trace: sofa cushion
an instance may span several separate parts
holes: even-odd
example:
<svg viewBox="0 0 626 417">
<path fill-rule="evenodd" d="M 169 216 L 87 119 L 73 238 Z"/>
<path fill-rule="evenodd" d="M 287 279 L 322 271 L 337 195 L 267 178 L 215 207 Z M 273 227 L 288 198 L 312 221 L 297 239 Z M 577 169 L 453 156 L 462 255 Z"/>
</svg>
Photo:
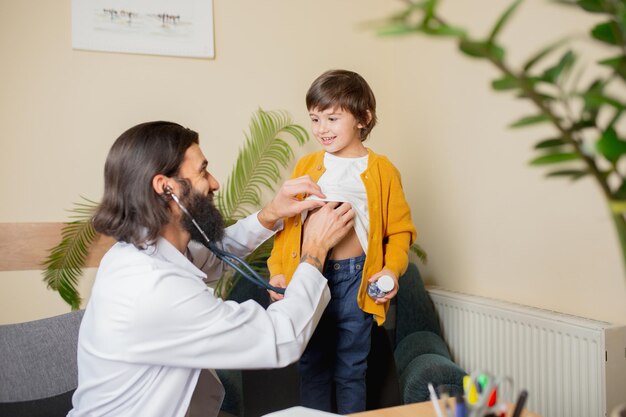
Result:
<svg viewBox="0 0 626 417">
<path fill-rule="evenodd" d="M 429 353 L 415 357 L 406 367 L 400 376 L 400 384 L 404 403 L 410 403 L 428 401 L 429 399 L 428 383 L 432 383 L 435 388 L 442 386 L 445 387 L 450 394 L 462 393 L 462 381 L 466 373 L 447 357 L 437 354 Z"/>
<path fill-rule="evenodd" d="M 411 334 L 406 337 L 399 343 L 394 352 L 396 367 L 399 374 L 403 373 L 405 369 L 414 358 L 424 354 L 437 354 L 446 358 L 451 359 L 448 349 L 442 338 L 433 332 L 425 331 L 419 331 Z"/>
<path fill-rule="evenodd" d="M 34 400 L 13 402 L 6 402 L 0 403 L 0 416 L 23 417 L 65 417 L 72 408 L 72 396 L 75 390 L 73 390 L 53 396 Z"/>
</svg>

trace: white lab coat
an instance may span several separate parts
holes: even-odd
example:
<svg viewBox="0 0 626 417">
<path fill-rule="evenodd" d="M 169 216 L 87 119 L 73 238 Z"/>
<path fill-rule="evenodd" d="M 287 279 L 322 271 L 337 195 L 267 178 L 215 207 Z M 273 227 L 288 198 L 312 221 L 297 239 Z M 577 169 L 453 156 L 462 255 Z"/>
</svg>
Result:
<svg viewBox="0 0 626 417">
<path fill-rule="evenodd" d="M 161 238 L 153 246 L 141 251 L 130 244 L 116 243 L 102 259 L 81 326 L 78 344 L 79 385 L 73 397 L 73 409 L 67 417 L 100 416 L 182 417 L 186 413 L 201 370 L 205 368 L 229 369 L 283 367 L 299 358 L 330 298 L 326 281 L 317 269 L 306 263 L 300 265 L 283 299 L 265 310 L 252 300 L 241 304 L 216 298 L 204 282 L 208 276 L 215 279 L 223 266 L 207 250 L 198 246 L 190 247 L 188 255 L 201 270 L 166 240 Z M 238 255 L 245 255 L 273 234 L 259 223 L 255 214 L 227 228 L 223 248 Z"/>
</svg>

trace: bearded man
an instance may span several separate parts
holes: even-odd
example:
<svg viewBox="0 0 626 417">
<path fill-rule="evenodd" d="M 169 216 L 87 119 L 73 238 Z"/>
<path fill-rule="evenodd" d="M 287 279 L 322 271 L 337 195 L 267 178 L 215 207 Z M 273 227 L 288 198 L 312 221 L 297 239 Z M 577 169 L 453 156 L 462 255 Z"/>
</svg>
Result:
<svg viewBox="0 0 626 417">
<path fill-rule="evenodd" d="M 67 416 L 181 417 L 197 411 L 204 416 L 217 415 L 224 392 L 214 374 L 202 370 L 284 367 L 299 358 L 330 298 L 326 280 L 320 272 L 328 251 L 352 228 L 354 213 L 349 206 L 302 200 L 297 195 L 308 194 L 324 198 L 318 186 L 306 176 L 285 182 L 273 200 L 260 211 L 224 229 L 222 219 L 211 200 L 219 185 L 207 169 L 208 162 L 199 146 L 198 133 L 171 122 L 150 122 L 138 125 L 126 131 L 115 141 L 106 160 L 104 196 L 92 221 L 97 231 L 115 238 L 117 242 L 102 259 L 80 329 L 78 345 L 79 385 L 73 397 L 73 409 Z M 200 242 L 199 232 L 171 196 L 176 196 L 208 237 L 225 250 L 244 257 L 282 226 L 281 218 L 293 216 L 305 210 L 318 209 L 307 218 L 302 246 L 302 261 L 283 299 L 265 310 L 252 300 L 241 304 L 217 299 L 206 283 L 219 278 L 225 266 Z"/>
</svg>

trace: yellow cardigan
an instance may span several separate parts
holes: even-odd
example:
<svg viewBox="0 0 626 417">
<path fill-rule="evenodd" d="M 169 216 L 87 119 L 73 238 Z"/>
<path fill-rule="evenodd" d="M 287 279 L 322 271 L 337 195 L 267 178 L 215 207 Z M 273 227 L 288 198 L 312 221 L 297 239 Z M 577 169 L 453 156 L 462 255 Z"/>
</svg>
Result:
<svg viewBox="0 0 626 417">
<path fill-rule="evenodd" d="M 359 307 L 364 311 L 374 315 L 379 326 L 384 323 L 389 303 L 378 305 L 367 295 L 368 279 L 374 274 L 379 272 L 384 268 L 391 270 L 398 278 L 404 273 L 408 265 L 408 251 L 417 234 L 411 219 L 410 209 L 405 199 L 399 172 L 387 158 L 368 149 L 368 166 L 360 176 L 366 188 L 369 216 L 369 229 L 368 246 L 362 280 L 357 299 Z M 274 246 L 268 262 L 270 276 L 284 274 L 288 284 L 300 261 L 301 237 L 302 229 L 300 215 L 284 220 L 284 229 L 275 236 Z M 319 151 L 308 155 L 299 160 L 291 177 L 298 177 L 309 174 L 317 182 L 325 170 L 323 163 L 325 151 Z"/>
</svg>

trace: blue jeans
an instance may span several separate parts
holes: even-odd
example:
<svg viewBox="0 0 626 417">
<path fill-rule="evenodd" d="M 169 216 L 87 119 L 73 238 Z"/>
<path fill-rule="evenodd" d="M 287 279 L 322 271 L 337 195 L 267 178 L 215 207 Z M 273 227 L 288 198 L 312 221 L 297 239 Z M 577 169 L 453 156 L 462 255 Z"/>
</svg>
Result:
<svg viewBox="0 0 626 417">
<path fill-rule="evenodd" d="M 367 359 L 370 349 L 371 329 L 373 321 L 373 316 L 362 311 L 357 304 L 357 296 L 361 281 L 365 255 L 343 260 L 333 260 L 326 262 L 323 275 L 327 278 L 332 297 L 299 363 L 299 370 L 301 378 L 301 401 L 303 406 L 330 412 L 334 411 L 332 405 L 333 381 L 337 406 L 336 413 L 346 414 L 364 411 L 366 404 L 366 394 L 365 377 L 367 366 Z"/>
</svg>

